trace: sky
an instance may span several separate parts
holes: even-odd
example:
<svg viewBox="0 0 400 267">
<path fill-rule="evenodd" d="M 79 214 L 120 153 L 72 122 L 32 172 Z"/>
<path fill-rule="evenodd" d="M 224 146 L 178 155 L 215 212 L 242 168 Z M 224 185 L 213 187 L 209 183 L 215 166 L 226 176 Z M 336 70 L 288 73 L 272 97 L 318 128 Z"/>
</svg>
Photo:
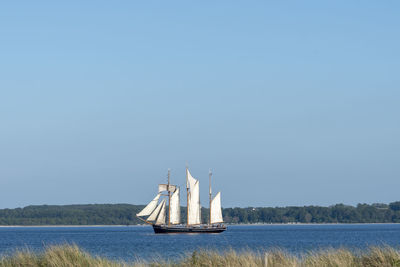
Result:
<svg viewBox="0 0 400 267">
<path fill-rule="evenodd" d="M 167 169 L 171 168 L 171 182 L 184 188 L 186 164 L 194 177 L 200 179 L 202 206 L 208 206 L 208 170 L 213 170 L 213 193 L 221 191 L 223 207 L 323 205 L 389 202 L 400 200 L 400 1 L 50 1 L 9 1 L 0 3 L 0 209 L 46 204 L 126 203 L 145 204 L 157 194 L 157 183 L 166 183 Z"/>
</svg>

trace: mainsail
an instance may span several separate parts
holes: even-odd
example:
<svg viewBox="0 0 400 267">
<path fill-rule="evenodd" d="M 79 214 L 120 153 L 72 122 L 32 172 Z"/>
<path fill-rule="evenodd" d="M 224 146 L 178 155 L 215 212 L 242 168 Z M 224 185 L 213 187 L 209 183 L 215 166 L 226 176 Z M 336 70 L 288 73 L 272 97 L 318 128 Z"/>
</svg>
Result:
<svg viewBox="0 0 400 267">
<path fill-rule="evenodd" d="M 188 197 L 188 224 L 200 224 L 201 222 L 201 213 L 199 185 L 199 181 L 192 177 L 188 169 L 187 170 L 187 186 L 190 190 Z"/>
<path fill-rule="evenodd" d="M 163 205 L 165 204 L 165 199 L 161 201 L 156 208 L 150 215 L 147 219 L 147 221 L 155 221 L 157 218 Z"/>
<path fill-rule="evenodd" d="M 137 216 L 147 216 L 151 214 L 153 212 L 157 205 L 159 199 L 161 195 L 160 192 L 144 209 L 137 214 Z"/>
<path fill-rule="evenodd" d="M 180 190 L 178 187 L 175 192 L 172 194 L 170 202 L 170 223 L 173 224 L 179 224 L 180 222 L 180 205 L 179 198 Z"/>
<path fill-rule="evenodd" d="M 221 203 L 220 192 L 218 192 L 211 202 L 211 211 L 210 213 L 211 217 L 210 222 L 211 224 L 216 223 L 222 223 L 223 221 L 221 207 Z"/>
</svg>

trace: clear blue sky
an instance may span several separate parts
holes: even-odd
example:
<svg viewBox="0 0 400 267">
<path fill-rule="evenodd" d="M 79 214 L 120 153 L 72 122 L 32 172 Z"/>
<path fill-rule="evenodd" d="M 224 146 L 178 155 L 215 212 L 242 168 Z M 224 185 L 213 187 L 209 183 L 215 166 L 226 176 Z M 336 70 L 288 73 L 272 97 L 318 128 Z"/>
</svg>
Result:
<svg viewBox="0 0 400 267">
<path fill-rule="evenodd" d="M 350 204 L 400 201 L 400 2 L 394 1 L 103 1 L 24 1 L 0 3 L 0 207 L 18 207 L 33 204 L 122 203 L 144 204 L 155 196 L 157 183 L 165 182 L 168 167 L 172 169 L 172 181 L 184 187 L 185 163 L 189 165 L 193 175 L 201 180 L 203 205 L 207 206 L 208 168 L 214 171 L 214 192 L 221 190 L 223 206 L 261 206 Z"/>
</svg>

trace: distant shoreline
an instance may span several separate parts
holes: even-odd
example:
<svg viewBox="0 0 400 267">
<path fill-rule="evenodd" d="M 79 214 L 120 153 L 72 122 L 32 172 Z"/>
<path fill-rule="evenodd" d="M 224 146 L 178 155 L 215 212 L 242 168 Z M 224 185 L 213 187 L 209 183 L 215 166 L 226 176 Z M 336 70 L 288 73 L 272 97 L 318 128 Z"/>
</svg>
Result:
<svg viewBox="0 0 400 267">
<path fill-rule="evenodd" d="M 146 225 L 137 224 L 139 225 L 0 225 L 0 228 L 14 227 L 18 228 L 29 227 L 39 227 L 37 228 L 44 227 L 122 227 L 141 226 L 141 227 Z"/>
<path fill-rule="evenodd" d="M 359 204 L 355 207 L 342 204 L 338 204 L 327 207 L 311 206 L 269 207 L 223 208 L 223 218 L 227 223 L 243 225 L 274 224 L 282 225 L 291 224 L 309 224 L 319 223 L 323 224 L 352 223 L 367 223 L 371 222 L 380 223 L 400 223 L 400 201 L 387 204 Z M 28 206 L 23 208 L 7 209 L 0 209 L 0 225 L 7 226 L 81 226 L 85 225 L 92 226 L 98 226 L 119 225 L 121 226 L 143 224 L 135 215 L 143 209 L 144 205 L 122 204 L 77 204 L 75 205 L 44 205 Z M 204 221 L 208 221 L 209 213 L 208 209 L 202 209 L 202 217 Z M 181 218 L 185 217 L 183 209 Z"/>
<path fill-rule="evenodd" d="M 377 225 L 384 224 L 382 225 L 396 224 L 400 224 L 400 223 L 256 223 L 254 224 L 225 224 L 229 227 L 230 226 L 264 226 L 268 225 L 275 226 L 283 226 L 302 225 L 306 226 L 313 225 L 317 226 L 318 225 Z M 59 227 L 69 227 L 73 228 L 84 227 L 89 227 L 87 228 L 96 227 L 145 227 L 150 225 L 136 224 L 138 225 L 0 225 L 0 228 L 24 228 L 33 227 L 37 228 L 54 227 L 54 228 Z"/>
</svg>

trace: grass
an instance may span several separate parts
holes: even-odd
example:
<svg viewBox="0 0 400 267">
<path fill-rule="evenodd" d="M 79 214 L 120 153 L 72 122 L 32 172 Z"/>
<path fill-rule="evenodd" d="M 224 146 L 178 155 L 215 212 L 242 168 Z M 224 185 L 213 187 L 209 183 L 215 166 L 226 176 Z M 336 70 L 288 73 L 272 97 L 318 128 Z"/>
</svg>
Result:
<svg viewBox="0 0 400 267">
<path fill-rule="evenodd" d="M 113 261 L 100 257 L 92 256 L 85 252 L 75 245 L 50 246 L 43 253 L 35 253 L 29 250 L 17 251 L 12 254 L 3 256 L 0 260 L 0 267 L 107 267 L 187 267 L 227 266 L 232 267 L 246 266 L 291 267 L 348 267 L 379 267 L 400 266 L 400 250 L 389 247 L 372 247 L 363 252 L 354 253 L 346 249 L 330 249 L 307 253 L 300 256 L 294 256 L 281 250 L 271 250 L 264 253 L 254 252 L 249 251 L 243 252 L 238 252 L 231 250 L 221 253 L 208 250 L 192 252 L 175 261 L 169 261 L 161 259 L 154 259 L 150 261 L 137 261 L 129 263 L 125 262 Z"/>
</svg>

